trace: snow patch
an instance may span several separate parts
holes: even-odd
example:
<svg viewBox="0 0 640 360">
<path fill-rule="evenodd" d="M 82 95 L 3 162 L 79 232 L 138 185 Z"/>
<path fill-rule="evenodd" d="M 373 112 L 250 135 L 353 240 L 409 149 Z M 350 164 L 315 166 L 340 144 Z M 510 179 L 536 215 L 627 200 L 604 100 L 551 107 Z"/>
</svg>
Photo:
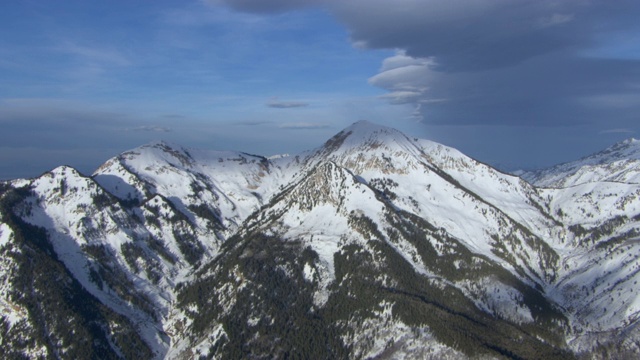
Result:
<svg viewBox="0 0 640 360">
<path fill-rule="evenodd" d="M 8 225 L 4 223 L 0 223 L 0 247 L 4 246 L 10 242 L 13 236 L 13 231 Z"/>
<path fill-rule="evenodd" d="M 314 282 L 313 281 L 316 275 L 316 271 L 315 270 L 312 266 L 307 263 L 305 263 L 303 270 L 303 275 L 306 281 L 310 282 Z"/>
</svg>

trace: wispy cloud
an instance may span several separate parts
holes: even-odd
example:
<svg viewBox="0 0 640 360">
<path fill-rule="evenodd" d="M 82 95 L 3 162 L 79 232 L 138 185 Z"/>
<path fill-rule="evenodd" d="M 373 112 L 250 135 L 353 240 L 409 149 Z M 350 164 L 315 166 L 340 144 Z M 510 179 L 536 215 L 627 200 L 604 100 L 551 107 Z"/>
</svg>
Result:
<svg viewBox="0 0 640 360">
<path fill-rule="evenodd" d="M 309 106 L 309 103 L 305 102 L 297 101 L 281 101 L 277 99 L 273 99 L 266 103 L 267 107 L 274 108 L 283 109 L 298 108 L 305 107 Z"/>
<path fill-rule="evenodd" d="M 632 134 L 636 132 L 632 130 L 624 128 L 618 128 L 614 129 L 611 129 L 600 131 L 599 134 Z"/>
<path fill-rule="evenodd" d="M 290 123 L 284 123 L 279 125 L 279 128 L 284 129 L 322 129 L 329 128 L 330 126 L 326 124 L 321 123 L 303 122 L 292 122 Z"/>
<path fill-rule="evenodd" d="M 106 65 L 127 66 L 131 65 L 131 61 L 118 50 L 104 47 L 80 45 L 71 41 L 65 41 L 55 47 L 55 50 L 75 56 L 83 60 Z"/>
<path fill-rule="evenodd" d="M 541 28 L 546 28 L 563 24 L 567 23 L 573 20 L 574 16 L 573 14 L 564 14 L 554 13 L 554 14 L 547 16 L 538 19 L 537 25 Z"/>
<path fill-rule="evenodd" d="M 219 6 L 213 1 L 202 1 L 200 5 L 195 4 L 191 6 L 163 10 L 160 20 L 168 24 L 189 27 L 200 27 L 214 25 L 229 25 L 240 24 L 245 27 L 258 28 L 268 28 L 273 25 L 277 25 L 277 22 L 273 21 L 268 17 L 253 13 L 237 12 Z"/>
<path fill-rule="evenodd" d="M 168 114 L 161 116 L 166 119 L 183 119 L 187 118 L 183 115 L 177 114 Z"/>
<path fill-rule="evenodd" d="M 270 121 L 256 120 L 254 121 L 242 121 L 234 123 L 234 125 L 247 126 L 256 126 L 268 124 L 272 123 Z"/>
<path fill-rule="evenodd" d="M 631 91 L 624 89 L 628 92 L 609 92 L 605 94 L 600 94 L 586 97 L 582 99 L 584 104 L 588 106 L 592 106 L 608 108 L 627 109 L 632 109 L 637 107 L 640 102 L 640 89 L 633 89 L 631 86 Z"/>
<path fill-rule="evenodd" d="M 214 6 L 227 3 L 226 4 L 239 10 L 251 13 L 262 14 L 283 12 L 292 9 L 299 9 L 316 4 L 321 3 L 323 1 L 313 0 L 281 0 L 259 1 L 249 0 L 251 1 L 215 0 L 201 0 L 202 3 Z"/>
<path fill-rule="evenodd" d="M 135 131 L 156 132 L 171 132 L 172 130 L 171 128 L 162 126 L 152 125 L 143 125 L 145 126 L 140 126 L 133 128 L 127 130 L 130 130 Z"/>
</svg>

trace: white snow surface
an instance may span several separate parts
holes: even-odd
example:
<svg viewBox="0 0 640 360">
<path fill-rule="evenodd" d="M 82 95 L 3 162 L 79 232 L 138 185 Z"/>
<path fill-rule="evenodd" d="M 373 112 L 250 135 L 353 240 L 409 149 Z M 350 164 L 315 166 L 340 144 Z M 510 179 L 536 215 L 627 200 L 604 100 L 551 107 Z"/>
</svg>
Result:
<svg viewBox="0 0 640 360">
<path fill-rule="evenodd" d="M 13 232 L 11 228 L 7 225 L 3 223 L 0 223 L 0 247 L 1 247 L 9 243 L 12 238 L 13 234 Z"/>
</svg>

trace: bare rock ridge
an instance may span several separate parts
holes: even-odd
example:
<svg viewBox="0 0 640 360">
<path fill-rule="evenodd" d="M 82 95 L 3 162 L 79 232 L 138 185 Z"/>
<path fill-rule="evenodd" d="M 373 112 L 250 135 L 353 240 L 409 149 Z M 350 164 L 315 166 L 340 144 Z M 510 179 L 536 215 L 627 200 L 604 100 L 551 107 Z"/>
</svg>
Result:
<svg viewBox="0 0 640 360">
<path fill-rule="evenodd" d="M 5 358 L 300 358 L 336 359 L 387 358 L 620 358 L 640 356 L 640 287 L 640 142 L 630 139 L 583 159 L 518 177 L 502 173 L 455 150 L 431 141 L 408 137 L 397 130 L 362 121 L 345 128 L 320 147 L 297 155 L 268 158 L 239 152 L 189 149 L 159 141 L 110 158 L 90 178 L 69 167 L 59 167 L 33 179 L 18 179 L 0 183 L 0 355 Z"/>
</svg>

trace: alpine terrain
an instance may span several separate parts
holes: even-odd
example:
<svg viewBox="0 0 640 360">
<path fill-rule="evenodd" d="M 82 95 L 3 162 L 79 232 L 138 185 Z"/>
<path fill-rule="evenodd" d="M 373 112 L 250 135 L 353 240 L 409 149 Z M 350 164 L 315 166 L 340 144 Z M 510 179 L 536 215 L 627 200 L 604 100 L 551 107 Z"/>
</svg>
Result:
<svg viewBox="0 0 640 360">
<path fill-rule="evenodd" d="M 111 158 L 89 177 L 65 165 L 33 179 L 17 179 L 0 184 L 0 358 L 253 359 L 424 359 L 503 358 L 525 359 L 634 358 L 640 357 L 640 142 L 631 139 L 579 161 L 517 176 L 502 173 L 455 150 L 431 141 L 411 138 L 395 130 L 361 120 L 338 133 L 319 148 L 297 155 L 269 158 L 244 153 L 194 150 L 158 141 Z"/>
</svg>

